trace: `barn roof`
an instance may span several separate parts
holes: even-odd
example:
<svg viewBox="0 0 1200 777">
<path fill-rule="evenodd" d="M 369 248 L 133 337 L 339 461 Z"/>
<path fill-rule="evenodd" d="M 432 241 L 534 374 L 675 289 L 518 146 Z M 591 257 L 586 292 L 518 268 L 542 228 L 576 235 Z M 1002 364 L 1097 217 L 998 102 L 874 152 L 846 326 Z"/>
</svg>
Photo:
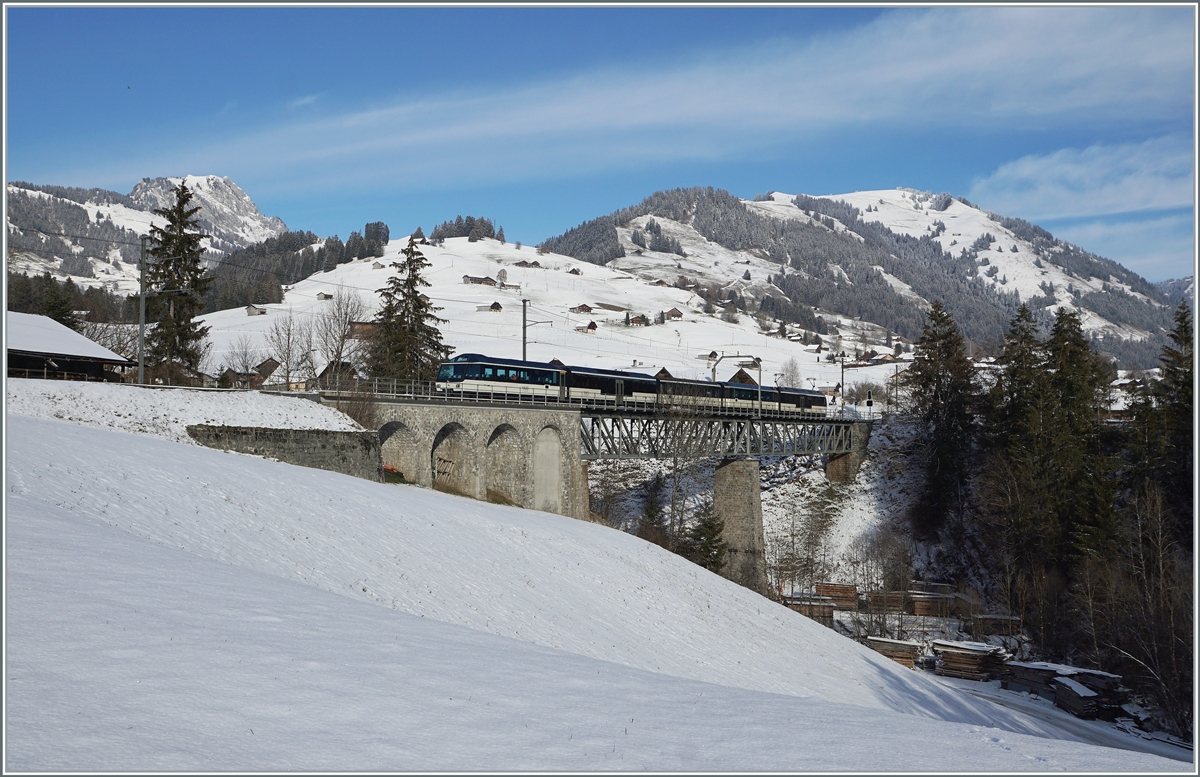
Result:
<svg viewBox="0 0 1200 777">
<path fill-rule="evenodd" d="M 129 360 L 100 345 L 49 317 L 8 311 L 6 315 L 5 332 L 7 350 L 22 353 L 69 357 L 122 364 L 131 364 Z"/>
</svg>

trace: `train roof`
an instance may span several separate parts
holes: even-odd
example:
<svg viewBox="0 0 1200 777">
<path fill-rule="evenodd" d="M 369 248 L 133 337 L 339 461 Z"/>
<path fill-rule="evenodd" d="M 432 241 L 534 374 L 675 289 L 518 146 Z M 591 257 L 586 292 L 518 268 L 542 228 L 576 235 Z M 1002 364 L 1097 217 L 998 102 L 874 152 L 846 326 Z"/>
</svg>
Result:
<svg viewBox="0 0 1200 777">
<path fill-rule="evenodd" d="M 626 378 L 653 381 L 657 379 L 654 376 L 640 373 L 589 367 L 575 366 L 570 366 L 567 368 L 573 372 L 609 376 L 617 378 Z"/>
<path fill-rule="evenodd" d="M 511 359 L 492 357 L 480 354 L 468 353 L 455 356 L 443 363 L 483 363 L 507 366 L 515 366 L 564 372 L 565 368 L 555 364 Z"/>
</svg>

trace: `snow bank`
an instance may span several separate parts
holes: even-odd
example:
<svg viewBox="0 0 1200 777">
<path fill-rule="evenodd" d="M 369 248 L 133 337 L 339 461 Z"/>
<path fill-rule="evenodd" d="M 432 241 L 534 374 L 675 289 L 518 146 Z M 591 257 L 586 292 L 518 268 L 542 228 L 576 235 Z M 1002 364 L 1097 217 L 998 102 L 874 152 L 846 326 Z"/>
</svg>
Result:
<svg viewBox="0 0 1200 777">
<path fill-rule="evenodd" d="M 361 431 L 361 427 L 341 412 L 309 400 L 250 391 L 209 390 L 25 379 L 8 379 L 6 387 L 7 412 L 18 415 L 65 420 L 73 423 L 154 436 L 178 442 L 194 443 L 186 432 L 187 425 L 204 424 L 343 431 Z"/>
<path fill-rule="evenodd" d="M 290 581 L 141 541 L 78 512 L 13 495 L 9 499 L 6 578 L 6 769 L 14 771 L 547 771 L 891 771 L 902 768 L 933 772 L 1184 770 L 1187 765 L 1113 750 L 786 696 L 750 692 L 644 672 L 357 602 Z"/>
<path fill-rule="evenodd" d="M 792 612 L 630 535 L 560 516 L 477 502 L 408 486 L 389 485 L 102 428 L 92 412 L 61 408 L 91 425 L 17 414 L 22 407 L 53 416 L 54 391 L 60 402 L 100 406 L 102 390 L 135 429 L 162 418 L 164 431 L 216 411 L 205 398 L 255 395 L 73 384 L 31 387 L 10 382 L 7 431 L 8 766 L 35 769 L 330 768 L 689 769 L 956 769 L 966 762 L 997 770 L 1178 768 L 1140 756 L 1022 735 L 1055 736 L 1055 727 L 944 687 Z"/>
</svg>

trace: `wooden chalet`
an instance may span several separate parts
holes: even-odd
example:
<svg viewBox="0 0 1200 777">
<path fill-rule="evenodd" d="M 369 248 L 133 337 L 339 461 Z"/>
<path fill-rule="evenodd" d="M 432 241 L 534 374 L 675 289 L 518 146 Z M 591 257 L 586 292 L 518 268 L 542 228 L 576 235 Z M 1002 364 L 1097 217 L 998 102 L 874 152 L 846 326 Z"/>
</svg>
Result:
<svg viewBox="0 0 1200 777">
<path fill-rule="evenodd" d="M 462 276 L 464 285 L 485 285 L 494 287 L 497 285 L 497 281 L 493 278 L 489 277 L 481 277 L 466 275 Z"/>
<path fill-rule="evenodd" d="M 597 325 L 595 321 L 590 321 L 588 324 L 575 327 L 575 331 L 586 334 L 595 334 L 597 330 Z"/>
<path fill-rule="evenodd" d="M 569 309 L 569 312 L 576 313 L 589 313 L 593 312 L 593 308 L 585 303 L 581 304 Z"/>
<path fill-rule="evenodd" d="M 576 275 L 577 276 L 581 275 L 581 271 L 577 268 L 573 268 L 568 271 L 568 274 Z"/>
<path fill-rule="evenodd" d="M 83 380 L 107 380 L 118 382 L 122 379 L 112 369 L 134 367 L 137 363 L 119 355 L 49 317 L 8 311 L 5 318 L 7 365 L 7 377 Z"/>
<path fill-rule="evenodd" d="M 257 306 L 253 304 L 248 304 L 245 309 L 248 316 L 266 315 L 268 312 L 267 308 Z"/>
<path fill-rule="evenodd" d="M 663 315 L 666 320 L 677 320 L 682 319 L 683 315 L 681 311 L 676 308 L 672 308 L 672 309 L 665 311 Z"/>
<path fill-rule="evenodd" d="M 743 368 L 739 368 L 739 370 L 730 378 L 728 382 L 754 386 L 758 385 L 757 381 Z"/>
<path fill-rule="evenodd" d="M 324 292 L 317 292 L 316 299 L 320 301 L 330 300 L 333 299 L 333 294 Z"/>
</svg>

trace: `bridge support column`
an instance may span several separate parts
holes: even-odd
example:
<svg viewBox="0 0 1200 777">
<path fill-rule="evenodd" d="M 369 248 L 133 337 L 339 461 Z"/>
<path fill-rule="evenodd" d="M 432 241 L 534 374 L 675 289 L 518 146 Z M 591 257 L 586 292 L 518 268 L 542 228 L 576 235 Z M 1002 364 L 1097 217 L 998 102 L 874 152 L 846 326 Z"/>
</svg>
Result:
<svg viewBox="0 0 1200 777">
<path fill-rule="evenodd" d="M 832 482 L 841 483 L 850 483 L 854 481 L 867 453 L 867 446 L 872 425 L 870 422 L 856 422 L 851 424 L 852 448 L 850 453 L 832 454 L 826 455 L 825 471 L 826 479 Z"/>
<path fill-rule="evenodd" d="M 763 595 L 767 594 L 764 533 L 762 516 L 759 462 L 754 459 L 724 460 L 715 471 L 713 508 L 715 516 L 725 522 L 722 537 L 728 546 L 725 565 L 721 574 L 728 579 Z"/>
</svg>

